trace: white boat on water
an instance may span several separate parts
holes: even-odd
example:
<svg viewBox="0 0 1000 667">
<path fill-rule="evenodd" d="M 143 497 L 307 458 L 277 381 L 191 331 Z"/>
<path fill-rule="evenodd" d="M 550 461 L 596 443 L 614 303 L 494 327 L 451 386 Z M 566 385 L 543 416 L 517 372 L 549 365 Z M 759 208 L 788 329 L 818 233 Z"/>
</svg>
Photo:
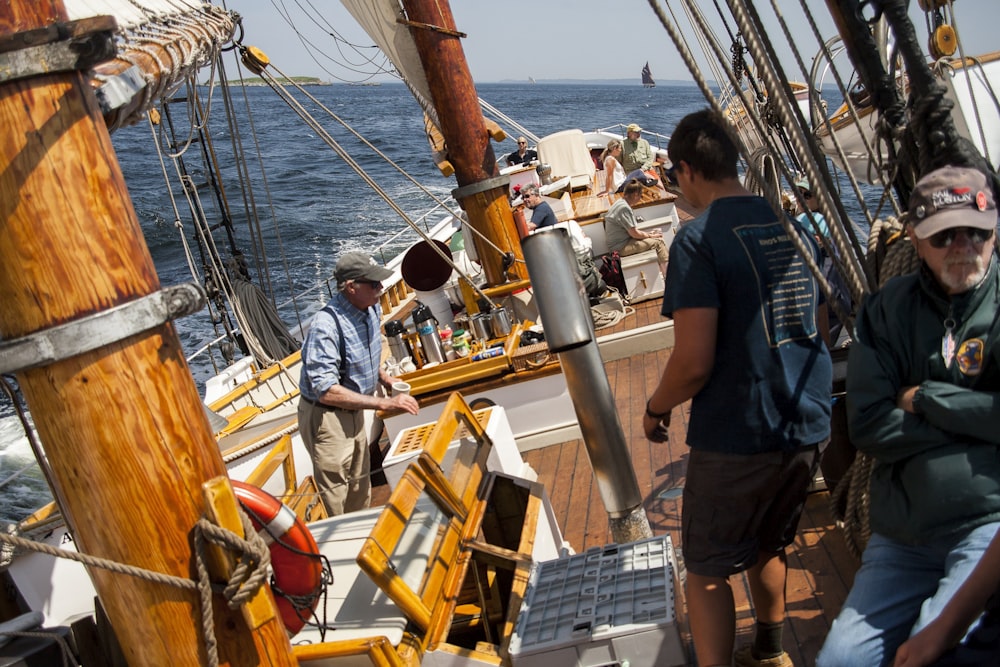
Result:
<svg viewBox="0 0 1000 667">
<path fill-rule="evenodd" d="M 942 85 L 944 97 L 952 104 L 951 117 L 960 136 L 971 142 L 995 170 L 1000 166 L 1000 102 L 997 94 L 1000 89 L 1000 52 L 993 51 L 984 54 L 950 53 L 928 63 L 936 81 Z M 880 124 L 880 118 L 865 87 L 861 84 L 853 86 L 841 105 L 826 118 L 813 116 L 816 136 L 825 154 L 842 169 L 851 173 L 862 182 L 880 185 L 894 168 Z M 897 72 L 895 79 L 900 96 L 907 96 L 908 90 L 906 72 Z M 823 53 L 819 53 L 814 62 L 814 70 L 820 78 L 827 70 L 818 66 L 826 61 Z M 817 89 L 822 89 L 825 81 L 818 77 L 812 84 Z M 888 60 L 896 58 L 892 53 L 885 53 Z M 834 55 L 844 47 L 832 47 Z M 950 28 L 946 23 L 937 29 Z"/>
<path fill-rule="evenodd" d="M 408 320 L 417 298 L 431 307 L 438 322 L 482 327 L 477 350 L 501 350 L 493 356 L 446 359 L 402 374 L 421 403 L 421 415 L 370 414 L 373 436 L 384 431 L 386 504 L 343 517 L 326 517 L 314 494 L 310 463 L 297 436 L 298 353 L 270 357 L 242 314 L 233 313 L 253 352 L 223 369 L 198 397 L 169 321 L 199 301 L 195 290 L 160 291 L 104 134 L 90 131 L 102 116 L 112 128 L 150 111 L 193 70 L 208 67 L 235 31 L 232 15 L 190 0 L 148 0 L 150 10 L 116 34 L 125 45 L 130 29 L 141 43 L 110 70 L 88 60 L 74 66 L 99 72 L 92 83 L 109 102 L 98 112 L 90 86 L 74 73 L 29 71 L 2 84 L 15 102 L 0 102 L 0 112 L 12 119 L 1 184 L 18 195 L 3 221 L 12 241 L 0 241 L 8 268 L 24 257 L 24 265 L 0 277 L 8 313 L 0 317 L 5 372 L 15 372 L 35 417 L 58 506 L 45 507 L 18 527 L 24 536 L 174 579 L 154 582 L 22 551 L 3 574 L 20 596 L 3 613 L 41 612 L 43 626 L 65 636 L 74 625 L 78 650 L 98 596 L 100 638 L 88 650 L 118 642 L 128 664 L 210 664 L 213 643 L 228 664 L 319 664 L 658 665 L 688 664 L 680 576 L 665 509 L 655 537 L 630 533 L 622 519 L 641 528 L 650 507 L 672 502 L 671 487 L 639 488 L 636 477 L 666 482 L 656 453 L 628 454 L 619 415 L 643 404 L 645 388 L 616 377 L 613 396 L 604 364 L 648 366 L 672 343 L 669 322 L 620 324 L 603 336 L 590 318 L 624 311 L 620 298 L 605 298 L 587 311 L 578 354 L 553 342 L 529 344 L 525 331 L 552 333 L 561 322 L 540 311 L 530 288 L 543 290 L 531 252 L 543 252 L 555 234 L 518 239 L 511 204 L 516 184 L 538 183 L 562 222 L 579 228 L 596 256 L 607 250 L 602 217 L 609 205 L 594 158 L 622 128 L 587 131 L 575 128 L 536 138 L 540 164 L 478 172 L 504 127 L 464 116 L 471 140 L 429 103 L 425 111 L 441 133 L 438 164 L 457 173 L 463 215 L 443 215 L 420 242 L 386 263 L 395 273 L 381 301 L 386 320 Z M 298 519 L 272 531 L 295 536 L 300 565 L 325 558 L 330 566 L 305 575 L 280 564 L 281 545 L 271 545 L 275 579 L 227 608 L 220 596 L 202 608 L 191 583 L 203 557 L 214 581 L 229 580 L 237 556 L 194 548 L 208 532 L 202 517 L 242 534 L 229 477 L 251 483 L 285 502 Z M 440 21 L 445 41 L 458 29 L 449 13 L 425 17 L 427 6 L 407 3 L 407 21 L 396 21 L 396 5 L 367 18 L 372 37 L 388 52 L 400 31 Z M 623 260 L 626 290 L 636 309 L 653 310 L 664 285 L 651 252 Z M 661 230 L 668 243 L 690 211 L 676 193 L 657 187 L 640 207 L 644 228 Z M 557 473 L 576 461 L 543 458 L 582 438 L 598 481 L 568 482 Z M 441 91 L 471 95 L 430 65 L 422 75 L 406 69 L 406 81 L 425 102 Z M 187 53 L 143 43 L 153 19 L 174 28 Z M 606 515 L 591 520 L 564 487 L 596 487 Z M 67 287 L 68 273 L 56 259 L 72 266 L 91 261 L 94 274 L 48 308 L 48 296 Z M 835 238 L 850 254 L 849 221 L 824 200 Z M 595 523 L 617 543 L 587 551 L 568 536 L 586 536 Z M 42 639 L 27 647 L 21 638 L 9 645 L 44 661 L 59 650 Z M 479 297 L 503 308 L 513 322 L 485 325 Z M 100 34 L 111 27 L 99 21 L 51 31 L 52 36 Z M 802 153 L 797 164 L 819 184 L 830 171 Z M 70 18 L 29 14 L 14 33 Z M 265 55 L 244 49 L 252 70 L 269 77 Z M 439 43 L 450 66 L 463 70 L 461 48 Z M 312 583 L 319 578 L 314 592 L 281 598 L 281 589 Z M 584 387 L 568 380 L 584 367 L 595 373 Z M 563 301 L 585 304 L 573 279 Z M 170 76 L 149 73 L 169 60 L 178 55 Z M 668 128 L 647 136 L 662 151 Z M 558 492 L 568 508 L 561 521 L 553 502 Z M 782 110 L 789 134 L 806 133 Z M 214 618 L 216 630 L 203 633 L 199 620 Z M 772 174 L 790 187 L 787 166 Z M 774 91 L 776 106 L 797 104 Z M 451 265 L 433 248 L 454 251 Z M 760 118 L 744 115 L 760 134 Z M 860 259 L 843 270 L 857 275 Z M 563 607 L 543 612 L 553 598 Z M 284 630 L 303 623 L 292 638 Z"/>
</svg>

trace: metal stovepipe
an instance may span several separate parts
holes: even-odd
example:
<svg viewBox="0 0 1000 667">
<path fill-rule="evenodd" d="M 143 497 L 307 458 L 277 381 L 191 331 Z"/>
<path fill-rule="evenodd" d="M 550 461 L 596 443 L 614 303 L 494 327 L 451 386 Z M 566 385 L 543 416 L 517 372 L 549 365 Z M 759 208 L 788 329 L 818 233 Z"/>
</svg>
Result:
<svg viewBox="0 0 1000 667">
<path fill-rule="evenodd" d="M 652 536 L 625 438 L 598 346 L 588 299 L 576 268 L 576 259 L 567 231 L 561 228 L 544 229 L 521 240 L 525 259 L 550 351 L 558 354 L 602 500 L 609 517 L 609 525 L 615 542 L 623 543 Z"/>
</svg>

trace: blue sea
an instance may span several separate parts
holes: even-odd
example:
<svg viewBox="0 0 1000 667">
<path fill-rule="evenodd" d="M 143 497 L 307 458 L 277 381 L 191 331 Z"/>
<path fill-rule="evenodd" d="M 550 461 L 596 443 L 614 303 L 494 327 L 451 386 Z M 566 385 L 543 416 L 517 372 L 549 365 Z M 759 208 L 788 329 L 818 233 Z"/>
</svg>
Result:
<svg viewBox="0 0 1000 667">
<path fill-rule="evenodd" d="M 213 95 L 208 125 L 217 151 L 226 164 L 221 181 L 233 208 L 236 232 L 235 245 L 254 261 L 251 239 L 260 234 L 271 271 L 271 286 L 279 304 L 330 275 L 337 257 L 346 249 L 372 251 L 404 223 L 396 212 L 267 87 L 246 88 L 246 100 L 252 110 L 252 125 L 241 111 L 244 91 L 234 90 L 242 135 L 251 139 L 247 160 L 252 162 L 258 150 L 267 177 L 253 176 L 260 231 L 251 230 L 242 208 L 230 135 L 218 89 Z M 644 89 L 637 83 L 625 85 L 497 83 L 477 86 L 480 97 L 539 137 L 568 128 L 589 130 L 634 122 L 651 131 L 668 134 L 683 115 L 707 105 L 696 86 L 681 83 Z M 376 86 L 311 86 L 307 90 L 322 104 L 423 185 L 443 198 L 456 186 L 453 178 L 444 178 L 432 162 L 420 108 L 402 83 Z M 192 229 L 186 202 L 175 184 L 170 198 L 148 122 L 114 132 L 112 139 L 150 252 L 163 286 L 191 281 L 180 230 L 193 248 Z M 0 397 L 0 523 L 18 521 L 51 498 L 8 397 Z M 402 209 L 414 219 L 434 204 L 428 196 L 312 102 L 303 102 L 325 129 Z M 190 355 L 217 336 L 205 311 L 175 322 L 186 353 Z M 184 156 L 185 165 L 203 190 L 199 144 L 191 144 Z M 192 374 L 199 387 L 214 373 L 210 361 L 192 364 Z M 303 318 L 318 308 L 327 296 L 319 291 L 297 308 Z M 498 158 L 515 149 L 516 129 L 509 138 L 493 146 Z M 295 325 L 296 309 L 286 304 L 280 311 L 289 327 Z M 179 142 L 186 143 L 187 127 L 174 124 Z M 388 255 L 405 249 L 405 241 L 389 246 Z M 260 170 L 252 165 L 247 171 L 256 175 Z"/>
</svg>

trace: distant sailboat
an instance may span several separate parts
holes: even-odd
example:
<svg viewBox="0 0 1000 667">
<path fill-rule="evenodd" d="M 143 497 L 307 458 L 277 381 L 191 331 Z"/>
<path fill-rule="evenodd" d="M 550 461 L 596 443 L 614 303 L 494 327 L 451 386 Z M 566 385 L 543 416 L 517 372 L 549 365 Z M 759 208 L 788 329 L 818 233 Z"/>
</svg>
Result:
<svg viewBox="0 0 1000 667">
<path fill-rule="evenodd" d="M 642 83 L 645 88 L 651 88 L 656 86 L 655 82 L 652 77 L 649 65 L 647 61 L 641 72 Z"/>
<path fill-rule="evenodd" d="M 536 82 L 534 78 L 530 76 L 529 77 L 529 84 L 536 84 Z"/>
</svg>

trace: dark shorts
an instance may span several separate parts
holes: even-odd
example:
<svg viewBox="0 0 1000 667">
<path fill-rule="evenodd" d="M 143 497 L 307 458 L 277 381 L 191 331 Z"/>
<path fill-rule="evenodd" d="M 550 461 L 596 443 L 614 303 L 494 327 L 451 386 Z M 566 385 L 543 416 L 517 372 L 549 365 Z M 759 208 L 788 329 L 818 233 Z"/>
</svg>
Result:
<svg viewBox="0 0 1000 667">
<path fill-rule="evenodd" d="M 757 562 L 759 551 L 777 553 L 793 542 L 808 490 L 818 466 L 824 443 L 785 452 L 772 452 L 750 455 L 739 455 L 690 450 L 683 496 L 682 525 L 682 550 L 687 570 L 701 576 L 724 577 L 747 570 Z"/>
</svg>

